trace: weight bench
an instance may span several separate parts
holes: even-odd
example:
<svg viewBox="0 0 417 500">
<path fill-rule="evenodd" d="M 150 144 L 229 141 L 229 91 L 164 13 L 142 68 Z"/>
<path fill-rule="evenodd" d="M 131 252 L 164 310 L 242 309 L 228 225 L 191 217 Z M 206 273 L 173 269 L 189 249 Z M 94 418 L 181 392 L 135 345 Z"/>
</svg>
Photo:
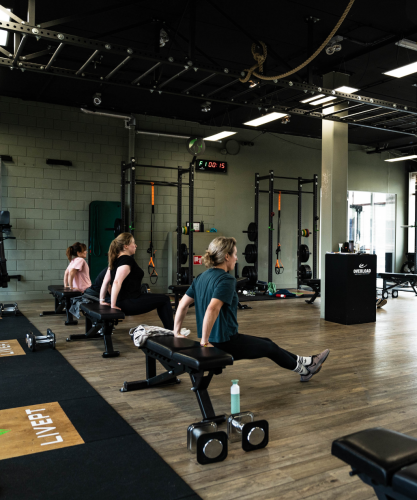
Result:
<svg viewBox="0 0 417 500">
<path fill-rule="evenodd" d="M 101 339 L 103 338 L 105 347 L 105 351 L 102 356 L 106 358 L 109 357 L 116 357 L 120 355 L 120 352 L 113 349 L 112 336 L 113 327 L 118 324 L 118 321 L 124 319 L 125 315 L 122 311 L 103 305 L 99 302 L 93 302 L 91 303 L 81 304 L 80 309 L 83 313 L 86 319 L 85 328 L 85 334 L 75 334 L 66 339 L 68 341 L 75 341 Z M 97 333 L 103 328 L 103 333 L 101 334 Z"/>
<path fill-rule="evenodd" d="M 343 437 L 333 442 L 332 447 L 332 454 L 352 466 L 351 476 L 358 474 L 362 481 L 374 488 L 378 500 L 408 500 L 417 498 L 417 439 L 396 432 L 381 428 L 372 428 Z"/>
<path fill-rule="evenodd" d="M 62 285 L 51 285 L 47 288 L 53 296 L 55 300 L 55 311 L 44 311 L 39 315 L 41 316 L 61 314 L 66 314 L 67 320 L 65 321 L 65 325 L 77 325 L 78 321 L 74 319 L 73 315 L 71 314 L 69 310 L 71 306 L 71 299 L 83 295 L 83 291 L 76 289 L 71 289 Z"/>
<path fill-rule="evenodd" d="M 383 299 L 388 299 L 389 291 L 392 290 L 392 298 L 397 298 L 399 290 L 407 292 L 414 292 L 417 296 L 417 274 L 405 273 L 378 273 L 377 278 L 383 279 L 382 296 Z M 394 284 L 387 284 L 392 283 Z"/>
<path fill-rule="evenodd" d="M 304 301 L 307 302 L 305 303 L 312 304 L 318 296 L 319 298 L 320 296 L 320 279 L 309 279 L 301 281 L 303 285 L 304 284 L 309 287 L 314 291 L 314 295 L 309 299 Z"/>
<path fill-rule="evenodd" d="M 226 415 L 215 415 L 208 392 L 208 387 L 213 376 L 221 374 L 225 367 L 233 364 L 233 357 L 220 349 L 200 346 L 199 342 L 172 336 L 155 336 L 149 338 L 141 349 L 146 354 L 146 380 L 130 382 L 124 382 L 121 392 L 145 389 L 154 386 L 165 384 L 177 384 L 181 382 L 176 376 L 188 372 L 193 386 L 191 390 L 195 392 L 204 421 L 213 421 L 219 423 L 225 421 Z M 156 359 L 160 362 L 166 371 L 160 375 L 156 375 Z M 205 371 L 209 374 L 204 375 Z"/>
</svg>

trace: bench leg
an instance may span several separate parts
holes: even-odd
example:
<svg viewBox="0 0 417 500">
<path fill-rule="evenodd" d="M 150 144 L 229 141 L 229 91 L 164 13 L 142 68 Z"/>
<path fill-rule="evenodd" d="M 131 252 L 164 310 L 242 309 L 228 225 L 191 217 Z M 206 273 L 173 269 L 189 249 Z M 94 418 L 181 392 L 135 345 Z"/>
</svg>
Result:
<svg viewBox="0 0 417 500">
<path fill-rule="evenodd" d="M 179 384 L 181 380 L 176 377 L 184 372 L 185 370 L 182 365 L 178 365 L 175 369 L 161 363 L 168 370 L 160 375 L 156 375 L 156 359 L 146 355 L 146 371 L 147 379 L 140 381 L 124 382 L 123 387 L 119 390 L 122 392 L 127 392 L 137 390 L 145 389 L 152 386 L 172 384 Z"/>
<path fill-rule="evenodd" d="M 55 301 L 55 310 L 53 311 L 44 311 L 40 313 L 40 317 L 41 316 L 60 314 L 65 314 L 64 308 L 65 306 L 64 302 L 61 303 L 57 297 L 54 297 Z"/>
<path fill-rule="evenodd" d="M 213 421 L 217 423 L 223 423 L 226 419 L 226 415 L 222 414 L 216 416 L 207 390 L 209 384 L 214 374 L 213 372 L 209 372 L 208 376 L 204 376 L 204 372 L 196 374 L 190 374 L 190 377 L 193 384 L 192 390 L 195 392 L 200 409 L 203 417 L 203 421 Z"/>
<path fill-rule="evenodd" d="M 103 336 L 105 348 L 106 349 L 104 353 L 101 355 L 105 358 L 112 357 L 117 357 L 121 354 L 120 353 L 119 351 L 114 351 L 113 346 L 112 340 L 112 336 L 113 322 L 111 321 L 105 321 L 103 328 L 104 328 L 104 332 Z"/>
<path fill-rule="evenodd" d="M 91 328 L 84 334 L 77 334 L 71 335 L 65 340 L 68 342 L 72 341 L 87 340 L 98 339 L 102 339 L 101 335 L 97 333 L 101 328 L 102 325 L 98 324 L 94 324 L 96 325 L 91 325 Z"/>
<path fill-rule="evenodd" d="M 71 299 L 69 298 L 65 298 L 65 307 L 67 320 L 65 323 L 65 325 L 77 325 L 79 321 L 75 320 L 73 315 L 70 311 L 71 303 Z"/>
</svg>

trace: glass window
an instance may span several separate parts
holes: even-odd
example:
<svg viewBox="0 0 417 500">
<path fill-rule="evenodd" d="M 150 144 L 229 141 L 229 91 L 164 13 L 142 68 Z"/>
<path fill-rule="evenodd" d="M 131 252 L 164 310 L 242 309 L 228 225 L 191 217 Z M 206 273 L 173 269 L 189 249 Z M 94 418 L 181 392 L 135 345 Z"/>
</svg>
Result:
<svg viewBox="0 0 417 500">
<path fill-rule="evenodd" d="M 364 252 L 377 255 L 377 272 L 394 272 L 395 254 L 396 203 L 396 195 L 394 194 L 363 192 L 361 191 L 348 191 L 348 240 L 353 242 L 355 247 Z"/>
</svg>

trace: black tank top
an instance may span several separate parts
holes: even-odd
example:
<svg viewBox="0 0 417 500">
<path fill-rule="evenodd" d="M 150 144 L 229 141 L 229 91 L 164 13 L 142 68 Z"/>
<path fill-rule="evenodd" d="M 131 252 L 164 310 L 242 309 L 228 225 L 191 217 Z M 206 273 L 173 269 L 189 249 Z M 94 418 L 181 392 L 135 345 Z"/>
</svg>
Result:
<svg viewBox="0 0 417 500">
<path fill-rule="evenodd" d="M 111 271 L 111 284 L 113 284 L 117 270 L 121 266 L 126 265 L 130 265 L 130 272 L 123 282 L 116 302 L 122 301 L 126 299 L 137 298 L 141 295 L 141 282 L 144 276 L 144 272 L 138 265 L 132 256 L 123 255 L 117 258 Z"/>
</svg>

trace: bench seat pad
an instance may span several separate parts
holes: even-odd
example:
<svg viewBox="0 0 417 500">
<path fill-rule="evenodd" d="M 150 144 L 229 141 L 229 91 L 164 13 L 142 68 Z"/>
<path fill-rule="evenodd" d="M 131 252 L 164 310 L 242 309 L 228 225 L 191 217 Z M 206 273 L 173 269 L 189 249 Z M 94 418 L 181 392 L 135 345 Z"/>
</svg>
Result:
<svg viewBox="0 0 417 500">
<path fill-rule="evenodd" d="M 343 437 L 336 440 L 332 443 L 332 454 L 350 465 L 359 472 L 366 474 L 372 479 L 385 486 L 390 486 L 393 475 L 402 468 L 417 462 L 417 439 L 396 432 L 381 428 L 372 428 Z"/>
<path fill-rule="evenodd" d="M 97 320 L 117 320 L 125 318 L 125 314 L 120 310 L 111 308 L 109 306 L 105 306 L 95 302 L 93 303 L 81 304 L 79 308 L 91 318 Z"/>
<path fill-rule="evenodd" d="M 199 347 L 199 343 L 185 338 L 180 338 L 168 335 L 163 335 L 159 336 L 154 336 L 147 339 L 145 346 L 153 351 L 166 357 L 172 359 L 174 352 L 181 351 L 185 349 L 191 349 L 189 348 Z"/>
<path fill-rule="evenodd" d="M 55 296 L 59 298 L 69 297 L 70 298 L 81 296 L 84 293 L 80 290 L 78 289 L 70 289 L 69 287 L 65 287 L 62 285 L 50 285 L 49 287 L 48 285 L 48 290 Z"/>
<path fill-rule="evenodd" d="M 233 357 L 229 354 L 221 350 L 214 347 L 194 347 L 189 349 L 186 349 L 173 353 L 172 359 L 186 366 L 199 371 L 206 371 L 222 367 L 233 364 Z"/>
<path fill-rule="evenodd" d="M 404 468 L 398 472 L 393 476 L 392 482 L 392 486 L 395 491 L 401 493 L 409 498 L 417 498 L 417 464 L 414 464 Z"/>
</svg>

